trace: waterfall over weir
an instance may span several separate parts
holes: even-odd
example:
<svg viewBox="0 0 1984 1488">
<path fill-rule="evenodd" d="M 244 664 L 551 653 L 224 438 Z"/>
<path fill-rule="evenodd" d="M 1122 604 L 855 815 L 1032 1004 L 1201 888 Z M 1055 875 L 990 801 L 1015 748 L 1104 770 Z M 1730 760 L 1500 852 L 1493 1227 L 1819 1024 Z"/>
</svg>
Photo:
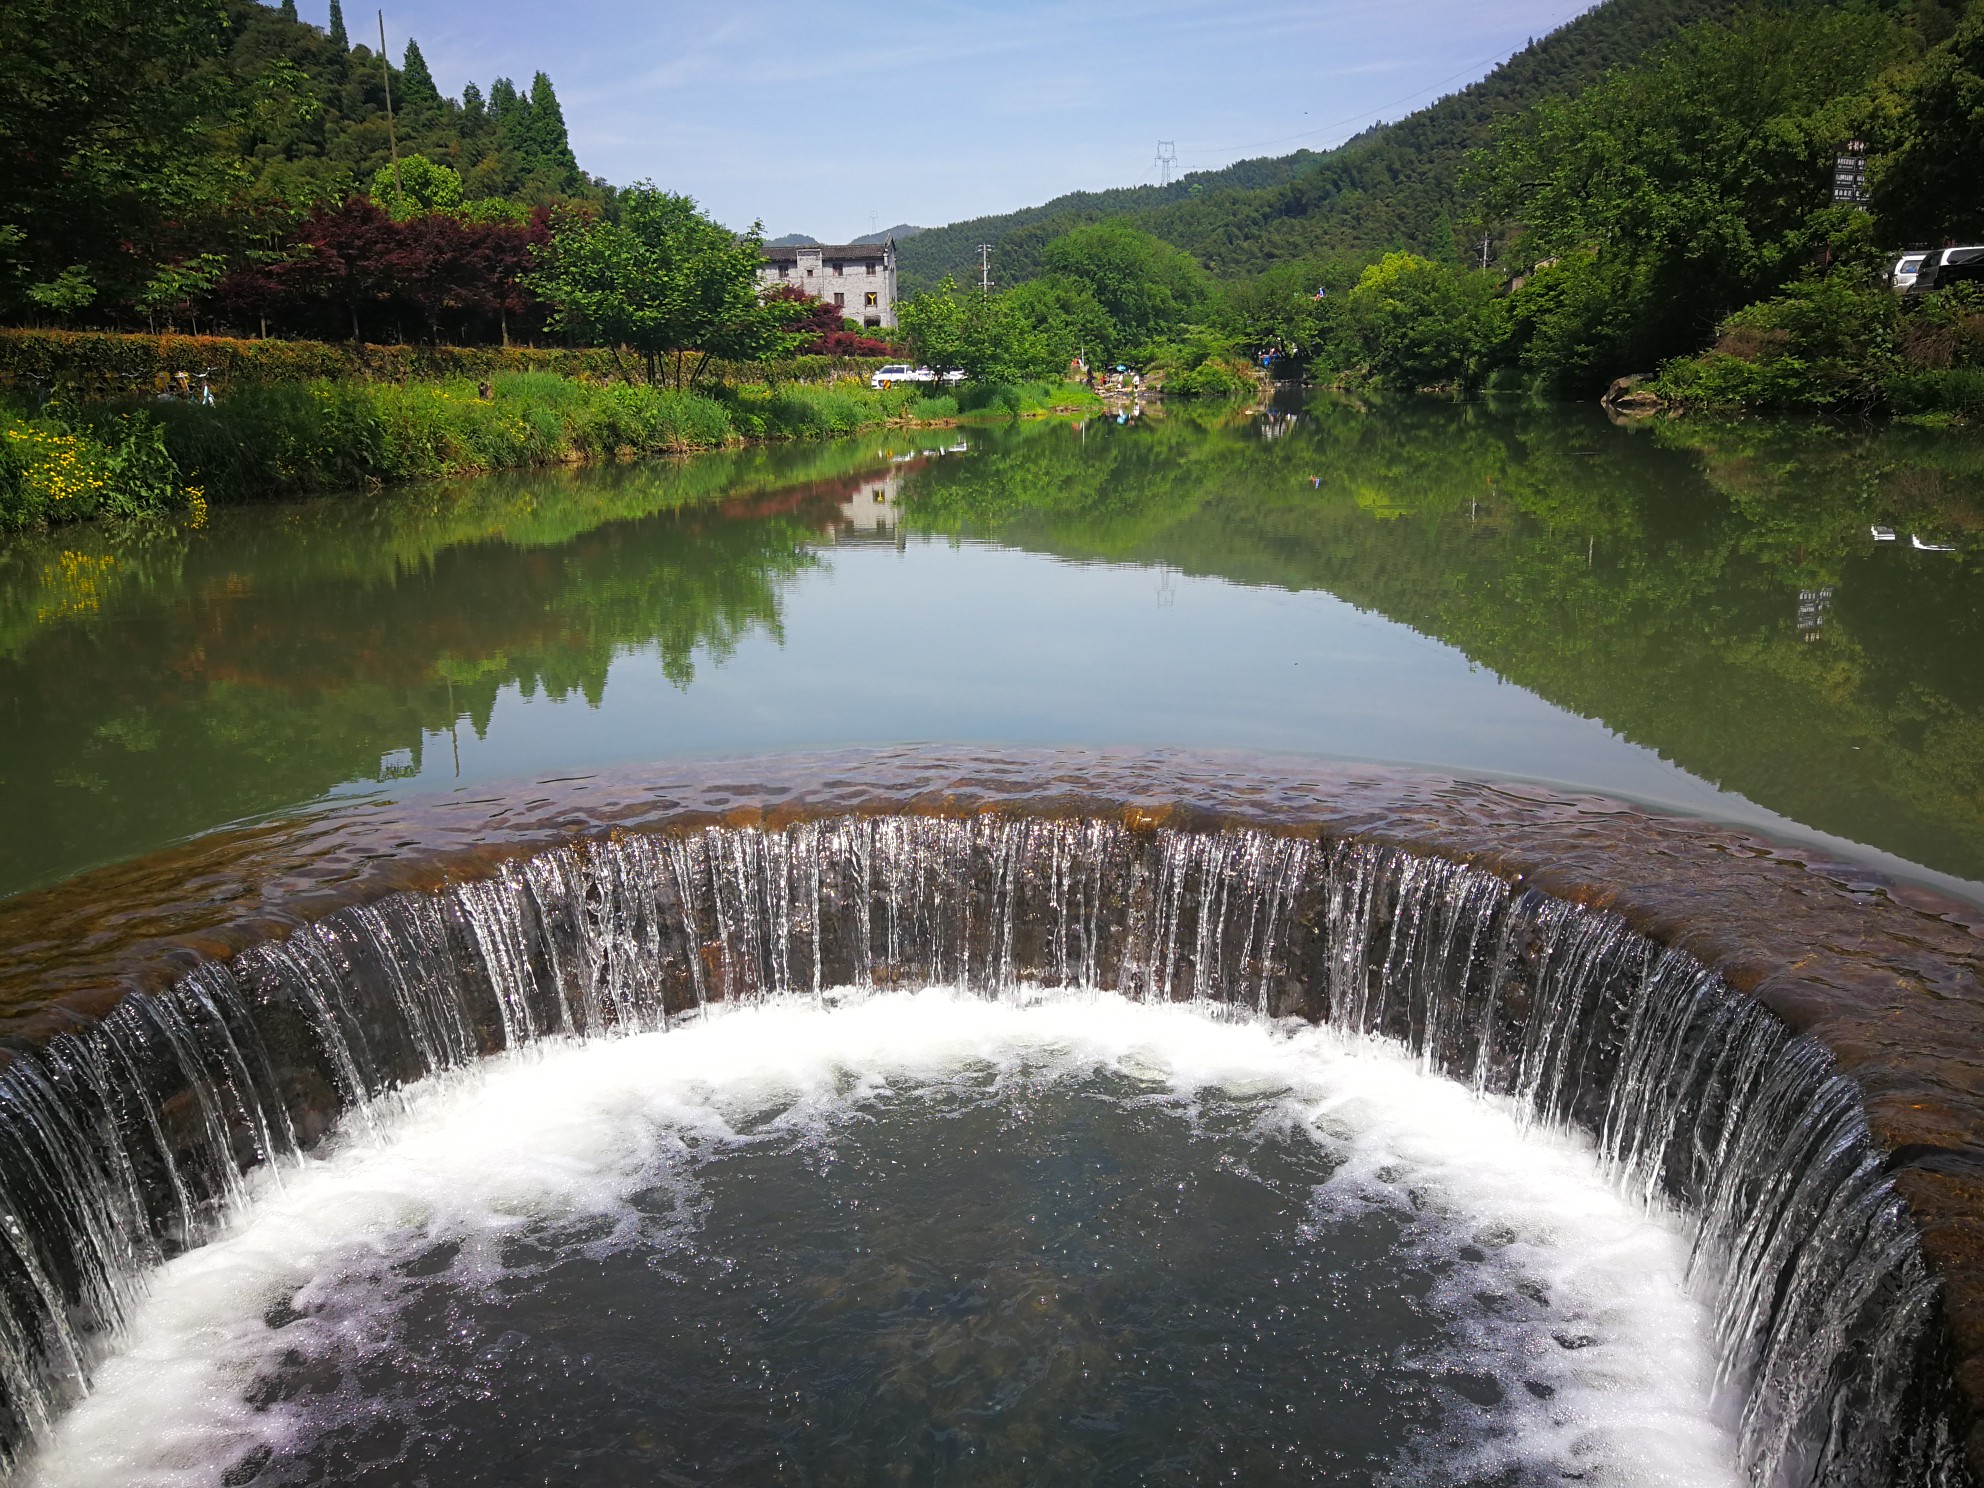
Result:
<svg viewBox="0 0 1984 1488">
<path fill-rule="evenodd" d="M 1929 1275 L 1851 1085 L 1831 1072 L 1829 1057 L 1683 953 L 1661 947 L 1612 916 L 1519 888 L 1486 871 L 1391 848 L 1242 831 L 1134 830 L 1112 821 L 859 815 L 791 826 L 630 835 L 548 851 L 437 893 L 398 893 L 193 971 L 162 995 L 130 995 L 102 1022 L 13 1061 L 0 1082 L 0 1463 L 19 1458 L 87 1382 L 155 1263 L 210 1236 L 244 1198 L 246 1170 L 293 1163 L 340 1117 L 359 1123 L 397 1088 L 436 1071 L 545 1038 L 652 1029 L 705 1002 L 820 995 L 835 987 L 956 984 L 993 997 L 1026 985 L 1075 985 L 1315 1021 L 1403 1043 L 1430 1069 L 1515 1103 L 1532 1121 L 1583 1127 L 1619 1183 L 1651 1204 L 1677 1204 L 1693 1223 L 1691 1279 L 1716 1320 L 1715 1349 L 1746 1472 L 1757 1483 L 1963 1483 Z"/>
</svg>

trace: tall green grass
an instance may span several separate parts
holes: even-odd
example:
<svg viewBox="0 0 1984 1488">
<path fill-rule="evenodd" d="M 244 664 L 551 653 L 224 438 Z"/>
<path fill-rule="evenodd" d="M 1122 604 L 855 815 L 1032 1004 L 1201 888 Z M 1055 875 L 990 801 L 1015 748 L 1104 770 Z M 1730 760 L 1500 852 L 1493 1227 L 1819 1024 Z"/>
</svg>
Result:
<svg viewBox="0 0 1984 1488">
<path fill-rule="evenodd" d="M 213 406 L 151 401 L 86 405 L 63 422 L 0 412 L 0 530 L 208 502 L 235 503 L 408 480 L 446 478 L 489 471 L 710 449 L 746 441 L 827 438 L 898 420 L 934 422 L 974 412 L 1015 415 L 1096 402 L 1087 390 L 1063 384 L 977 389 L 927 396 L 912 387 L 877 390 L 852 377 L 828 384 L 733 386 L 702 393 L 571 378 L 548 372 L 517 372 L 494 377 L 487 397 L 467 378 L 397 382 L 342 380 L 237 385 Z"/>
<path fill-rule="evenodd" d="M 172 457 L 213 500 L 236 502 L 300 492 L 565 462 L 719 447 L 739 436 L 720 400 L 666 389 L 583 383 L 544 372 L 497 377 L 487 400 L 467 381 L 408 383 L 325 382 L 240 388 L 214 407 L 167 403 L 156 407 Z"/>
</svg>

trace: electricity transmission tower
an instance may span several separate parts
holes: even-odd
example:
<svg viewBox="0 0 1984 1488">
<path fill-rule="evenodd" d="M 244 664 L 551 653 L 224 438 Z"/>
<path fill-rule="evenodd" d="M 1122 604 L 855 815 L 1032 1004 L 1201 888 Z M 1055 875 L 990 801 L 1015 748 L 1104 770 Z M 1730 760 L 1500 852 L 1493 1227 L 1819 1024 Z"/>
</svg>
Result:
<svg viewBox="0 0 1984 1488">
<path fill-rule="evenodd" d="M 976 246 L 981 256 L 981 292 L 988 295 L 991 282 L 989 274 L 989 256 L 993 245 L 983 243 Z"/>
<path fill-rule="evenodd" d="M 1172 175 L 1178 161 L 1175 141 L 1159 141 L 1157 148 L 1157 155 L 1154 162 L 1160 174 L 1160 186 L 1167 186 L 1171 183 Z"/>
</svg>

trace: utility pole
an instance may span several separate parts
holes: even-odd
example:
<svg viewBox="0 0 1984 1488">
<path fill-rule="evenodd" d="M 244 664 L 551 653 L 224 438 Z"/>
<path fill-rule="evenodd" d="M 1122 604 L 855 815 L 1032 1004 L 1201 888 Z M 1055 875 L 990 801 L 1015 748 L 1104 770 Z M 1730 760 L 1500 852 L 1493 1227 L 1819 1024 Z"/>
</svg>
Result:
<svg viewBox="0 0 1984 1488">
<path fill-rule="evenodd" d="M 394 179 L 394 188 L 400 204 L 404 204 L 404 194 L 401 178 L 390 84 L 390 69 L 386 41 L 386 32 L 382 8 L 378 13 L 380 43 L 380 58 L 384 83 L 389 135 L 389 146 Z"/>
<path fill-rule="evenodd" d="M 1484 234 L 1481 244 L 1481 269 L 1486 270 L 1489 264 L 1490 235 Z"/>
<path fill-rule="evenodd" d="M 991 281 L 989 275 L 989 255 L 992 250 L 992 245 L 982 243 L 976 247 L 981 256 L 981 293 L 989 295 Z"/>
<path fill-rule="evenodd" d="M 1155 163 L 1160 173 L 1160 187 L 1168 186 L 1171 182 L 1172 172 L 1178 160 L 1175 141 L 1158 141 Z"/>
</svg>

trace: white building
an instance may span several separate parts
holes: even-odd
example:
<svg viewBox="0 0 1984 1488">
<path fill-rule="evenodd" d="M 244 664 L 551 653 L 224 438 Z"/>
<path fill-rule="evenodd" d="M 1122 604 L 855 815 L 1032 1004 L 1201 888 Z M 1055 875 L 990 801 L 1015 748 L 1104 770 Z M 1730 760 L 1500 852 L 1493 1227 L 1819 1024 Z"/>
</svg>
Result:
<svg viewBox="0 0 1984 1488">
<path fill-rule="evenodd" d="M 870 328 L 893 328 L 896 323 L 896 247 L 892 237 L 881 244 L 766 246 L 762 250 L 766 261 L 759 278 L 763 286 L 790 284 L 839 309 L 844 317 Z"/>
</svg>

